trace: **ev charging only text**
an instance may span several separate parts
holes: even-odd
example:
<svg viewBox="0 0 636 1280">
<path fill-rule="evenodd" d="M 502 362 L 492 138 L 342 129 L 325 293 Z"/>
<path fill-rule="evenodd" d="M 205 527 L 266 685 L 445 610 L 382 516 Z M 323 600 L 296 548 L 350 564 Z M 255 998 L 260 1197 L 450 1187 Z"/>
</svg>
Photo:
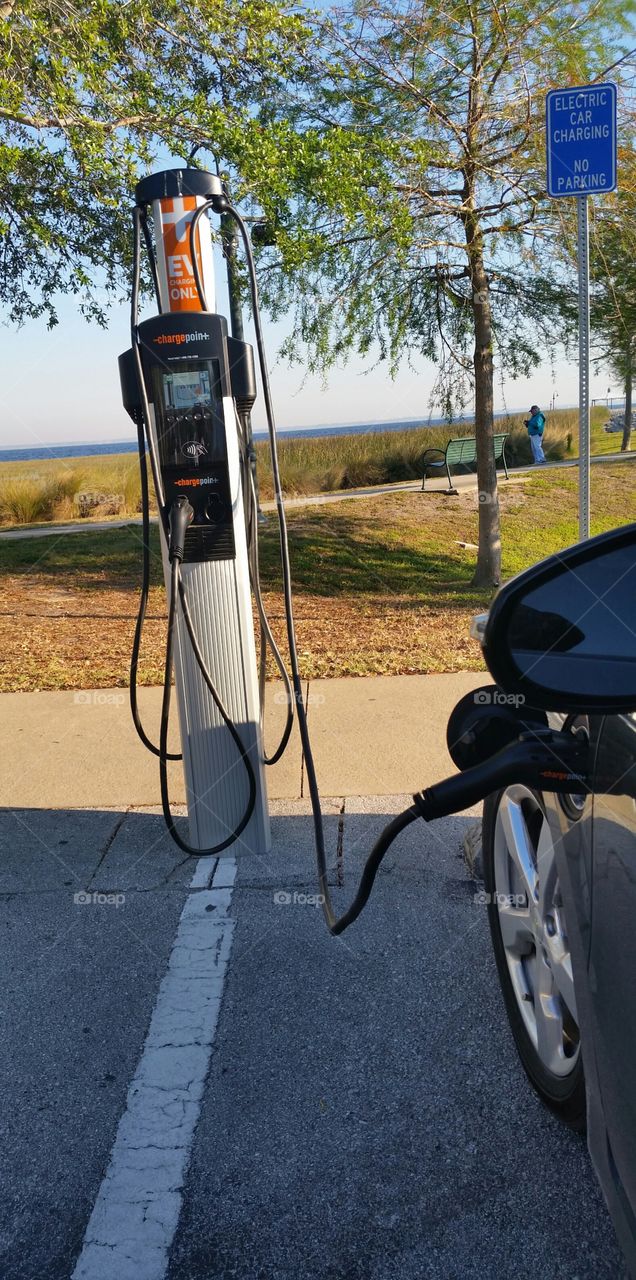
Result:
<svg viewBox="0 0 636 1280">
<path fill-rule="evenodd" d="M 181 254 L 167 255 L 168 282 L 171 301 L 184 300 L 198 303 L 198 297 L 195 284 L 192 262 L 188 254 L 182 252 Z"/>
</svg>

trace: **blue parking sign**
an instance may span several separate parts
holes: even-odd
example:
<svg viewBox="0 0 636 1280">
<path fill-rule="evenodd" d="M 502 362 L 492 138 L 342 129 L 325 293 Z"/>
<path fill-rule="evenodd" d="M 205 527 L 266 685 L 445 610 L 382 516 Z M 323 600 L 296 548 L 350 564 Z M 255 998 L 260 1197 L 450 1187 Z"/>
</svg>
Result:
<svg viewBox="0 0 636 1280">
<path fill-rule="evenodd" d="M 600 84 L 554 90 L 547 94 L 546 107 L 547 193 L 554 198 L 607 193 L 616 189 L 617 181 L 616 165 L 617 133 L 617 93 L 615 83 Z"/>
</svg>

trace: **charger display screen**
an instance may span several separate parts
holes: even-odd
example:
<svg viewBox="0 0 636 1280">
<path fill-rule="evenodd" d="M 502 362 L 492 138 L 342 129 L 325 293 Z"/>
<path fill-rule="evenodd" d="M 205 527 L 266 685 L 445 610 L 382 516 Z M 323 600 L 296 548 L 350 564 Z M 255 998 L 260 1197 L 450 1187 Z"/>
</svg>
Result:
<svg viewBox="0 0 636 1280">
<path fill-rule="evenodd" d="M 168 367 L 156 367 L 153 371 L 155 419 L 159 449 L 162 466 L 181 467 L 187 466 L 199 468 L 227 460 L 219 361 L 213 358 L 205 360 L 171 361 Z"/>
<path fill-rule="evenodd" d="M 181 372 L 168 373 L 163 375 L 164 389 L 164 404 L 167 409 L 186 410 L 199 405 L 212 407 L 212 396 L 209 369 L 191 369 Z"/>
</svg>

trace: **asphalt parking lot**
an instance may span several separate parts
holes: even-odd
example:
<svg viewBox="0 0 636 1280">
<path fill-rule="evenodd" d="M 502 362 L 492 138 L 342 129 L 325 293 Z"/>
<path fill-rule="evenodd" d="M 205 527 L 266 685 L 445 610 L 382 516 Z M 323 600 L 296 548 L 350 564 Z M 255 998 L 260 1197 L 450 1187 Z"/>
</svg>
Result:
<svg viewBox="0 0 636 1280">
<path fill-rule="evenodd" d="M 388 855 L 369 906 L 342 939 L 329 938 L 316 899 L 307 802 L 282 800 L 275 805 L 273 854 L 243 859 L 232 859 L 179 861 L 155 812 L 16 810 L 3 816 L 2 874 L 4 1135 L 2 1145 L 3 1280 L 227 1280 L 372 1280 L 540 1276 L 545 1280 L 621 1277 L 625 1272 L 583 1140 L 565 1130 L 543 1108 L 525 1081 L 508 1033 L 491 958 L 485 910 L 460 854 L 466 816 L 409 828 Z M 327 803 L 332 872 L 338 898 L 348 902 L 369 840 L 405 798 L 385 797 Z"/>
</svg>

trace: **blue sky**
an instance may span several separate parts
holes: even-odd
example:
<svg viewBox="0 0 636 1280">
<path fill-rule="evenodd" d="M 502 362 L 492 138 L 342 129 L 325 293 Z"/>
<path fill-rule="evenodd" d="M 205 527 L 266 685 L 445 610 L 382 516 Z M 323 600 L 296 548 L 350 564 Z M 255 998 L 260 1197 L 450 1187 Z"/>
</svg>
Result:
<svg viewBox="0 0 636 1280">
<path fill-rule="evenodd" d="M 60 324 L 50 333 L 43 322 L 31 321 L 18 331 L 5 329 L 2 335 L 4 375 L 0 398 L 0 447 L 34 447 L 42 443 L 130 440 L 134 430 L 120 403 L 117 355 L 128 346 L 128 305 L 114 307 L 107 331 L 87 322 L 70 299 L 63 299 L 59 307 Z M 310 378 L 303 384 L 302 368 L 289 369 L 275 358 L 286 331 L 285 323 L 265 324 L 278 426 L 282 428 L 423 417 L 439 411 L 428 404 L 436 372 L 426 360 L 413 370 L 404 365 L 393 382 L 381 364 L 367 372 L 358 359 L 329 373 L 324 388 L 319 378 Z M 533 401 L 547 407 L 555 389 L 558 405 L 576 404 L 579 395 L 577 366 L 560 358 L 555 367 L 555 378 L 548 361 L 531 379 L 511 382 L 496 390 L 496 408 L 526 408 Z M 605 395 L 610 381 L 606 375 L 592 376 L 592 397 Z M 253 414 L 256 431 L 266 426 L 260 397 Z M 217 301 L 219 311 L 226 312 L 225 290 L 219 287 Z"/>
</svg>

